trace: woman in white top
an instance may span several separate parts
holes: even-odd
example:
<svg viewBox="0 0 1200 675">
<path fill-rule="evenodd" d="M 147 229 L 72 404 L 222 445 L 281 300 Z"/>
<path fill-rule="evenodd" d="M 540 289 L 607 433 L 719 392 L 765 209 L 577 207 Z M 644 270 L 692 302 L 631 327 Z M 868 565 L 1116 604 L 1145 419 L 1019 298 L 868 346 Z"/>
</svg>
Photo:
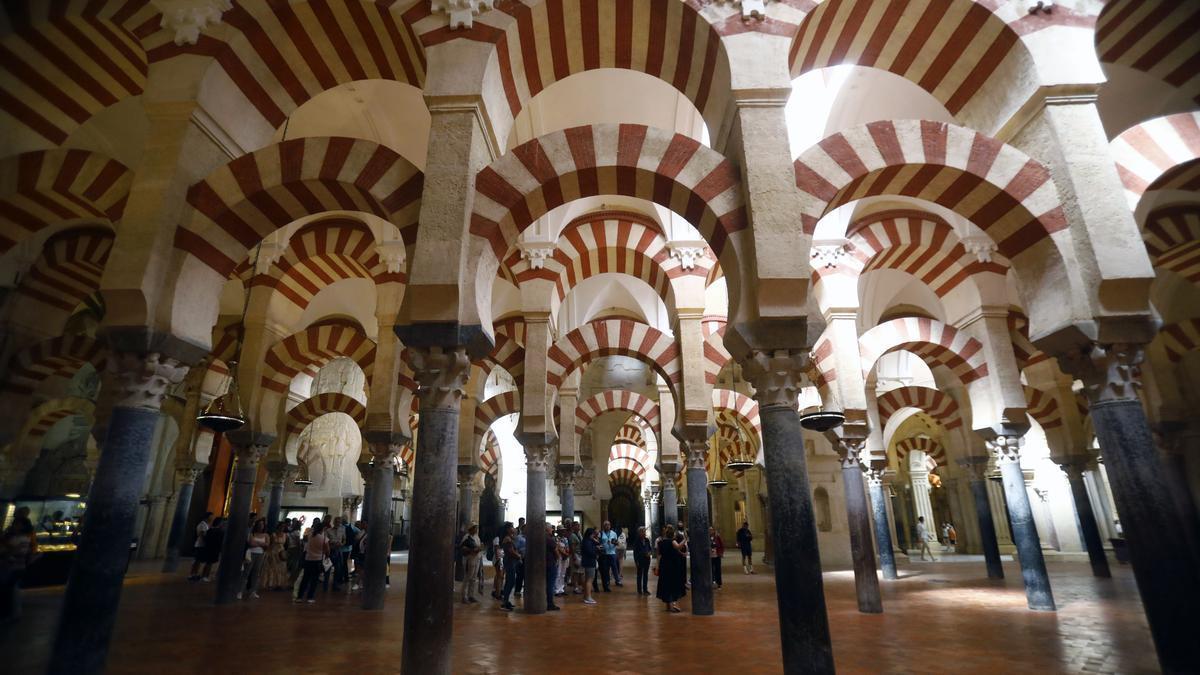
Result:
<svg viewBox="0 0 1200 675">
<path fill-rule="evenodd" d="M 259 518 L 253 524 L 247 539 L 247 560 L 243 566 L 241 590 L 237 593 L 237 599 L 242 599 L 244 591 L 249 591 L 250 597 L 256 599 L 260 597 L 257 592 L 264 554 L 270 542 L 270 536 L 267 532 L 265 518 Z"/>
<path fill-rule="evenodd" d="M 298 602 L 303 599 L 310 604 L 315 602 L 314 597 L 319 578 L 323 570 L 323 562 L 329 553 L 328 540 L 323 532 L 324 526 L 320 520 L 316 520 L 313 524 L 311 533 L 304 545 L 303 575 L 298 594 L 294 601 Z"/>
<path fill-rule="evenodd" d="M 188 579 L 190 581 L 196 581 L 202 578 L 200 572 L 205 560 L 205 536 L 210 528 L 210 523 L 213 514 L 206 511 L 201 520 L 196 527 L 196 538 L 194 544 L 194 561 L 191 568 Z"/>
<path fill-rule="evenodd" d="M 619 535 L 617 539 L 615 561 L 615 581 L 617 585 L 621 585 L 623 581 L 623 563 L 626 555 L 628 540 L 627 528 L 619 528 Z"/>
</svg>

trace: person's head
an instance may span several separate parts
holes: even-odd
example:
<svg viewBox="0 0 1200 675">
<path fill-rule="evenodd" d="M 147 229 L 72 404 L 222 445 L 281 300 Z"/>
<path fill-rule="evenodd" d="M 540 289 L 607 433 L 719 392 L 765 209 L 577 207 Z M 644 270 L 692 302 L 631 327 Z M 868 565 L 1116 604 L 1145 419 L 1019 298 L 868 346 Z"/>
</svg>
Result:
<svg viewBox="0 0 1200 675">
<path fill-rule="evenodd" d="M 919 516 L 918 518 L 918 522 L 920 523 L 924 523 L 925 521 L 925 520 L 924 516 Z"/>
<path fill-rule="evenodd" d="M 603 531 L 607 532 L 611 530 L 611 525 L 610 521 L 605 520 L 604 522 L 603 520 L 602 527 Z"/>
<path fill-rule="evenodd" d="M 581 523 L 577 522 L 571 522 L 571 531 L 575 533 L 580 532 L 581 528 Z"/>
<path fill-rule="evenodd" d="M 467 532 L 472 535 L 476 535 L 478 531 L 478 525 L 475 523 L 471 523 L 467 528 Z"/>
<path fill-rule="evenodd" d="M 14 515 L 15 519 L 29 520 L 29 516 L 31 512 L 30 508 L 27 506 L 21 506 L 15 510 Z"/>
<path fill-rule="evenodd" d="M 709 536 L 711 537 L 715 535 L 716 533 L 715 527 L 713 527 L 709 526 Z"/>
<path fill-rule="evenodd" d="M 595 536 L 595 529 L 590 527 L 585 530 L 583 537 L 590 539 Z"/>
<path fill-rule="evenodd" d="M 334 526 L 338 526 L 342 525 L 342 521 L 343 522 L 341 517 L 338 517 L 334 519 Z"/>
<path fill-rule="evenodd" d="M 264 518 L 257 518 L 253 523 L 251 528 L 251 532 L 257 534 L 266 532 L 266 522 Z"/>
<path fill-rule="evenodd" d="M 524 517 L 519 517 L 519 518 L 518 522 L 519 526 L 523 528 L 526 524 L 526 518 Z"/>
<path fill-rule="evenodd" d="M 276 529 L 276 533 L 280 533 L 285 534 L 289 532 L 289 525 L 287 521 L 282 522 L 278 523 Z"/>
<path fill-rule="evenodd" d="M 210 523 L 213 516 L 213 513 L 210 511 L 206 511 L 203 515 L 201 520 L 206 523 Z"/>
<path fill-rule="evenodd" d="M 320 534 L 325 528 L 325 524 L 322 520 L 318 519 L 314 521 L 312 528 L 312 534 L 315 535 Z"/>
<path fill-rule="evenodd" d="M 673 539 L 675 536 L 675 528 L 671 525 L 664 525 L 663 532 L 663 538 L 668 539 Z"/>
<path fill-rule="evenodd" d="M 744 521 L 742 525 L 742 528 L 747 529 L 749 529 L 748 522 L 749 521 Z"/>
<path fill-rule="evenodd" d="M 553 537 L 554 531 L 553 524 L 546 523 L 544 527 L 545 533 Z"/>
<path fill-rule="evenodd" d="M 646 528 L 644 527 L 638 527 L 637 532 L 637 536 L 640 538 L 644 538 L 646 535 Z"/>
<path fill-rule="evenodd" d="M 502 530 L 503 534 L 507 536 L 512 536 L 514 533 L 514 525 L 510 522 L 506 521 L 503 525 Z"/>
</svg>

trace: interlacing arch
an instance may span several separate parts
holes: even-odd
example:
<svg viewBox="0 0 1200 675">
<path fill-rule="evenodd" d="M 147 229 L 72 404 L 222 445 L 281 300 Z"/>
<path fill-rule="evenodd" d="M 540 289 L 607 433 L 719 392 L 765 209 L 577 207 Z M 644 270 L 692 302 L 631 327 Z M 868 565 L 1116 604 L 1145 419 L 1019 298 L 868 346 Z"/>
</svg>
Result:
<svg viewBox="0 0 1200 675">
<path fill-rule="evenodd" d="M 1097 53 L 1101 62 L 1120 65 L 1144 72 L 1178 89 L 1200 91 L 1200 42 L 1195 39 L 1197 23 L 1200 19 L 1200 9 L 1192 3 L 1169 0 L 1108 0 L 1097 19 L 1095 36 Z M 1192 99 L 1200 105 L 1200 93 Z"/>
<path fill-rule="evenodd" d="M 657 430 L 661 428 L 660 412 L 658 403 L 639 393 L 627 390 L 608 390 L 598 393 L 578 403 L 576 410 L 575 429 L 576 434 L 581 436 L 593 420 L 606 412 L 615 411 L 627 412 L 641 419 L 646 428 Z"/>
<path fill-rule="evenodd" d="M 70 378 L 86 363 L 90 363 L 98 370 L 103 370 L 105 351 L 97 341 L 85 335 L 67 335 L 48 339 L 29 346 L 13 355 L 10 359 L 5 389 L 20 394 L 32 394 L 47 378 L 56 377 Z"/>
<path fill-rule="evenodd" d="M 1172 363 L 1179 363 L 1189 352 L 1200 349 L 1200 318 L 1193 318 L 1162 326 L 1156 340 L 1162 343 L 1165 349 L 1168 360 Z"/>
<path fill-rule="evenodd" d="M 864 378 L 868 377 L 877 362 L 884 354 L 903 349 L 916 354 L 932 366 L 945 366 L 966 385 L 988 375 L 988 369 L 982 343 L 939 321 L 921 317 L 904 317 L 883 323 L 865 332 L 859 342 Z"/>
<path fill-rule="evenodd" d="M 300 433 L 310 424 L 321 416 L 332 413 L 344 413 L 353 419 L 356 425 L 362 428 L 366 422 L 366 408 L 363 403 L 351 396 L 338 392 L 329 392 L 313 396 L 301 402 L 289 410 L 286 417 L 286 433 L 289 438 Z"/>
<path fill-rule="evenodd" d="M 58 149 L 25 153 L 0 160 L 0 255 L 45 227 L 73 221 L 98 221 L 110 226 L 121 218 L 132 182 L 133 173 L 121 163 L 100 154 L 78 149 Z"/>
<path fill-rule="evenodd" d="M 310 2 L 239 2 L 221 16 L 221 22 L 233 29 L 202 35 L 195 45 L 176 46 L 166 36 L 147 50 L 153 63 L 181 54 L 201 54 L 215 57 L 211 70 L 220 70 L 272 128 L 282 126 L 288 115 L 317 94 L 349 82 L 365 80 L 392 80 L 423 89 L 426 63 L 423 50 L 407 22 L 389 6 L 393 3 L 349 1 L 331 2 L 321 0 Z"/>
<path fill-rule="evenodd" d="M 1050 394 L 1029 386 L 1024 386 L 1023 391 L 1028 404 L 1027 413 L 1046 431 L 1063 425 L 1063 421 L 1056 398 Z"/>
<path fill-rule="evenodd" d="M 957 402 L 947 394 L 937 389 L 929 387 L 911 385 L 890 390 L 879 396 L 877 400 L 881 426 L 886 426 L 890 418 L 902 408 L 917 408 L 938 422 L 945 430 L 952 430 L 961 426 L 963 422 Z"/>
<path fill-rule="evenodd" d="M 869 0 L 824 0 L 801 21 L 788 54 L 793 78 L 816 69 L 845 64 L 881 69 L 909 80 L 937 99 L 952 115 L 981 129 L 997 128 L 1033 91 L 1034 84 L 1014 75 L 1037 71 L 1032 58 L 1016 31 L 985 3 L 966 0 L 891 0 L 882 3 Z"/>
<path fill-rule="evenodd" d="M 986 232 L 995 243 L 1000 254 L 1014 262 L 1024 253 L 1040 247 L 1054 247 L 1049 235 L 1067 228 L 1067 222 L 1048 168 L 1012 146 L 972 130 L 940 122 L 921 120 L 876 121 L 829 136 L 803 153 L 794 163 L 797 185 L 806 197 L 800 219 L 807 233 L 812 233 L 821 217 L 837 206 L 873 195 L 901 195 L 931 201 L 959 213 Z"/>
<path fill-rule="evenodd" d="M 270 348 L 265 356 L 261 386 L 265 389 L 280 394 L 286 394 L 293 378 L 302 372 L 311 376 L 316 374 L 320 367 L 337 358 L 343 357 L 351 359 L 362 369 L 369 387 L 376 353 L 376 343 L 367 336 L 358 325 L 342 320 L 329 320 L 314 324 L 280 341 Z"/>
<path fill-rule="evenodd" d="M 897 458 L 902 467 L 910 451 L 918 450 L 924 452 L 928 459 L 938 466 L 943 467 L 947 466 L 947 457 L 944 447 L 936 441 L 926 436 L 913 436 L 898 441 L 895 446 Z"/>
<path fill-rule="evenodd" d="M 576 368 L 581 368 L 596 358 L 616 355 L 632 357 L 647 364 L 668 383 L 673 392 L 677 391 L 682 381 L 682 365 L 678 347 L 674 338 L 648 325 L 625 319 L 608 319 L 587 323 L 573 330 L 555 342 L 548 352 L 547 383 L 556 388 L 560 387 L 566 376 Z"/>
<path fill-rule="evenodd" d="M 50 308 L 70 312 L 97 290 L 114 241 L 113 231 L 103 227 L 84 227 L 65 230 L 49 237 L 43 247 L 41 256 L 21 279 L 17 292 L 37 304 Z"/>
<path fill-rule="evenodd" d="M 417 168 L 393 150 L 367 140 L 338 137 L 310 137 L 284 141 L 234 159 L 188 189 L 187 201 L 194 211 L 176 230 L 175 247 L 217 272 L 223 279 L 229 276 L 251 248 L 274 231 L 302 217 L 329 211 L 348 211 L 372 213 L 396 225 L 407 247 L 415 242 L 423 176 Z"/>
<path fill-rule="evenodd" d="M 1200 204 L 1172 204 L 1151 211 L 1147 216 L 1143 234 L 1147 250 L 1156 269 L 1173 272 L 1194 284 L 1200 284 Z"/>
<path fill-rule="evenodd" d="M 1161 117 L 1141 123 L 1123 132 L 1109 144 L 1131 209 L 1136 210 L 1144 194 L 1152 190 L 1200 190 L 1200 162 L 1194 161 L 1200 158 L 1200 111 Z"/>
<path fill-rule="evenodd" d="M 476 406 L 474 420 L 474 436 L 477 443 L 481 442 L 489 431 L 491 426 L 500 418 L 513 414 L 519 414 L 521 410 L 520 392 L 516 390 L 511 390 L 494 395 Z"/>
<path fill-rule="evenodd" d="M 100 3 L 86 0 L 71 0 L 67 2 L 6 2 L 0 17 L 0 109 L 23 127 L 54 145 L 61 145 L 80 126 L 101 110 L 143 92 L 148 72 L 148 58 L 140 40 L 160 29 L 161 17 L 154 5 L 143 0 L 124 0 Z"/>
</svg>

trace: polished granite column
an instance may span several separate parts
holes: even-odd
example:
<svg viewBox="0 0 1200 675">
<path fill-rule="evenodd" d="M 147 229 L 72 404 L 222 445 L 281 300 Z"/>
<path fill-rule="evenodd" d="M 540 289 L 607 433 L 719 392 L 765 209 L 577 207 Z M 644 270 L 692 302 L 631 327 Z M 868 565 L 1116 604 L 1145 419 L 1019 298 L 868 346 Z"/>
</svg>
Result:
<svg viewBox="0 0 1200 675">
<path fill-rule="evenodd" d="M 407 438 L 403 434 L 384 431 L 367 431 L 363 435 L 373 460 L 366 470 L 367 477 L 364 502 L 364 510 L 367 526 L 365 560 L 365 578 L 362 582 L 362 608 L 366 610 L 384 609 L 386 599 L 386 578 L 392 535 L 391 495 L 394 476 L 394 462 Z"/>
<path fill-rule="evenodd" d="M 249 517 L 260 460 L 264 457 L 274 439 L 272 435 L 246 430 L 239 430 L 225 434 L 233 446 L 235 457 L 232 488 L 225 525 L 226 529 L 218 568 L 215 599 L 216 604 L 221 605 L 234 602 L 242 584 L 242 570 L 250 524 Z"/>
<path fill-rule="evenodd" d="M 1111 573 L 1101 537 L 1084 480 L 1084 474 L 1088 469 L 1092 460 L 1085 456 L 1072 456 L 1063 465 L 1071 490 L 1084 542 L 1092 569 L 1093 576 L 1101 578 L 1111 578 Z"/>
<path fill-rule="evenodd" d="M 841 461 L 855 580 L 858 608 L 861 613 L 879 613 L 883 611 L 872 543 L 870 515 L 863 478 L 863 457 L 865 438 L 842 436 L 835 445 Z"/>
<path fill-rule="evenodd" d="M 1029 609 L 1042 611 L 1055 611 L 1056 607 L 1027 490 L 1025 486 L 1025 477 L 1020 465 L 1021 436 L 998 434 L 987 440 L 1001 474 L 1014 543 L 1017 551 Z"/>
<path fill-rule="evenodd" d="M 177 496 L 167 542 L 167 548 L 162 569 L 162 573 L 175 573 L 178 568 L 182 546 L 189 533 L 187 531 L 187 520 L 194 491 L 195 482 L 202 472 L 201 467 L 197 466 L 177 468 L 176 473 Z"/>
<path fill-rule="evenodd" d="M 714 597 L 712 575 L 711 544 L 709 533 L 710 521 L 708 507 L 708 479 L 706 468 L 709 441 L 705 439 L 689 439 L 681 442 L 681 449 L 685 452 L 687 470 L 688 516 L 688 542 L 690 558 L 690 580 L 692 584 L 692 615 L 707 616 L 714 614 Z"/>
<path fill-rule="evenodd" d="M 273 461 L 268 463 L 267 482 L 270 490 L 266 515 L 266 524 L 268 533 L 274 533 L 280 520 L 284 490 L 288 481 L 294 476 L 294 469 L 284 461 Z"/>
<path fill-rule="evenodd" d="M 464 347 L 414 347 L 410 345 L 407 350 L 417 380 L 420 416 L 412 484 L 410 551 L 420 552 L 410 556 L 407 577 L 401 671 L 410 675 L 449 674 L 451 670 L 451 643 L 453 631 L 453 539 L 456 533 L 456 480 L 460 408 L 470 370 L 470 360 Z M 373 500 L 383 498 L 373 494 Z"/>
<path fill-rule="evenodd" d="M 663 524 L 661 503 L 662 495 L 661 485 L 652 485 L 650 493 L 650 521 L 648 530 L 648 534 L 653 542 L 660 535 Z"/>
<path fill-rule="evenodd" d="M 473 514 L 477 505 L 474 502 L 473 481 L 480 470 L 478 466 L 459 464 L 457 468 L 458 501 L 457 518 L 457 532 L 464 532 L 473 519 Z"/>
<path fill-rule="evenodd" d="M 867 471 L 868 486 L 875 538 L 880 560 L 880 566 L 885 580 L 894 580 L 898 579 L 894 550 L 887 509 L 886 497 L 883 482 L 883 468 L 872 468 Z"/>
<path fill-rule="evenodd" d="M 536 440 L 521 439 L 526 453 L 527 471 L 526 540 L 526 553 L 524 559 L 524 576 L 523 605 L 525 614 L 544 614 L 547 610 L 546 585 L 546 483 L 549 466 L 554 456 L 552 440 L 541 438 Z"/>
<path fill-rule="evenodd" d="M 664 467 L 659 471 L 662 482 L 662 517 L 664 526 L 669 525 L 677 528 L 678 518 L 678 493 L 676 481 L 678 474 L 674 467 Z"/>
<path fill-rule="evenodd" d="M 770 532 L 775 544 L 774 551 L 775 582 L 781 636 L 783 671 L 789 675 L 804 673 L 831 673 L 835 671 L 823 583 L 816 525 L 807 471 L 803 432 L 798 413 L 798 396 L 803 384 L 803 372 L 808 360 L 806 350 L 751 351 L 743 364 L 743 373 L 755 388 L 760 410 L 768 488 Z"/>
<path fill-rule="evenodd" d="M 177 339 L 137 330 L 128 334 L 110 335 L 108 343 L 112 351 L 108 355 L 101 396 L 112 406 L 103 447 L 88 496 L 82 532 L 68 578 L 48 672 L 57 675 L 91 674 L 103 672 L 115 623 L 137 515 L 162 404 L 169 387 L 181 381 L 189 368 L 184 364 L 197 361 L 203 352 L 175 344 Z"/>
<path fill-rule="evenodd" d="M 575 507 L 575 465 L 561 465 L 557 468 L 556 477 L 556 481 L 560 491 L 561 513 L 561 520 L 574 519 Z"/>
<path fill-rule="evenodd" d="M 969 484 L 973 499 L 988 578 L 995 579 L 1003 579 L 1004 575 L 996 529 L 988 493 L 987 473 L 989 461 L 987 457 L 970 456 L 959 460 L 958 464 L 967 473 Z"/>
</svg>

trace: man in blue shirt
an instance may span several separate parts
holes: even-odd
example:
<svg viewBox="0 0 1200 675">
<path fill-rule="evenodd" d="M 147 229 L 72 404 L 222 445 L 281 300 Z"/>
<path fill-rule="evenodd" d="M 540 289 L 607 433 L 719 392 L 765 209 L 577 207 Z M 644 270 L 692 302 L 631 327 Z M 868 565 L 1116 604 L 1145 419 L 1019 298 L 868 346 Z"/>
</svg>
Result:
<svg viewBox="0 0 1200 675">
<path fill-rule="evenodd" d="M 603 521 L 600 537 L 600 542 L 602 546 L 602 551 L 600 556 L 599 565 L 604 592 L 610 592 L 610 574 L 615 580 L 616 570 L 616 550 L 618 538 L 618 534 L 613 530 L 609 521 Z M 621 582 L 617 580 L 616 585 L 621 587 Z"/>
</svg>

